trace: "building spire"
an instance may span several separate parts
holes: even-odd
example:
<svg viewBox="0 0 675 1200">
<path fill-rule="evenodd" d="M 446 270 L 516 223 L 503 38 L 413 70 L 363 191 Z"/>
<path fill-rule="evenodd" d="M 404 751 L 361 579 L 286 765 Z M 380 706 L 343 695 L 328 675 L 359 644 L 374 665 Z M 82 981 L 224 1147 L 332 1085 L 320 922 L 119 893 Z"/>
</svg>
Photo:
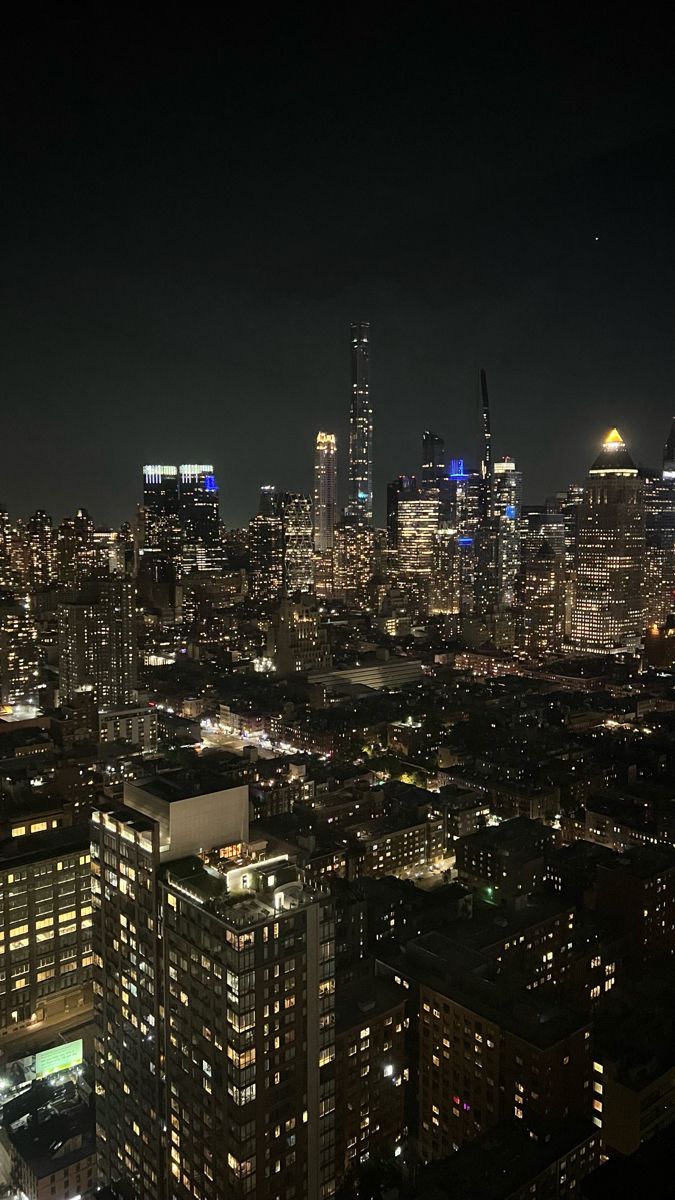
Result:
<svg viewBox="0 0 675 1200">
<path fill-rule="evenodd" d="M 673 418 L 668 436 L 664 447 L 663 456 L 663 479 L 675 479 L 675 418 Z"/>
</svg>

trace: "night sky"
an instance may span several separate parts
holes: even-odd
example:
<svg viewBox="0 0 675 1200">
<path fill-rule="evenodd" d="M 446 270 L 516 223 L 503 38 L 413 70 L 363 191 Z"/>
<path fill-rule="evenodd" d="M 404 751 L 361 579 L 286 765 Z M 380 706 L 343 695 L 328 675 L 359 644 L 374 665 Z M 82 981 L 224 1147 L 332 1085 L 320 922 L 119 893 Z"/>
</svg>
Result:
<svg viewBox="0 0 675 1200">
<path fill-rule="evenodd" d="M 575 22 L 561 6 L 448 6 L 410 6 L 334 6 L 321 19 L 295 9 L 233 25 L 228 5 L 220 24 L 134 21 L 86 28 L 67 12 L 52 29 L 6 31 L 0 56 L 2 267 L 0 382 L 2 425 L 0 499 L 16 516 L 44 506 L 56 519 L 84 504 L 99 523 L 118 523 L 134 513 L 143 462 L 214 461 L 221 486 L 223 520 L 233 526 L 252 516 L 260 483 L 310 490 L 315 432 L 336 431 L 344 456 L 349 398 L 349 321 L 371 320 L 377 516 L 382 521 L 386 479 L 419 468 L 422 428 L 438 431 L 453 455 L 478 460 L 477 368 L 488 369 L 496 456 L 511 453 L 525 473 L 525 499 L 535 501 L 583 475 L 607 426 L 617 423 L 640 462 L 657 463 L 675 408 L 675 95 L 673 46 L 645 9 L 631 9 L 625 28 L 601 12 Z"/>
</svg>

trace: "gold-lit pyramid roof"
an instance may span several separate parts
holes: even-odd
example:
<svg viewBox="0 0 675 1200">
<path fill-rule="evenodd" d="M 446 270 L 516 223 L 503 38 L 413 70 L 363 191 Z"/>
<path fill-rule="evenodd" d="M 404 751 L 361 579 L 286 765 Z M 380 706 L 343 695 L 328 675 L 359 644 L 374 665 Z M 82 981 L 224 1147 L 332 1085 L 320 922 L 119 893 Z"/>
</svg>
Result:
<svg viewBox="0 0 675 1200">
<path fill-rule="evenodd" d="M 627 449 L 623 439 L 617 428 L 613 427 L 609 432 L 603 442 L 601 451 L 592 466 L 590 471 L 591 475 L 637 475 L 637 469 Z"/>
<path fill-rule="evenodd" d="M 624 440 L 616 427 L 613 427 L 604 440 L 603 446 L 615 446 L 624 445 Z"/>
</svg>

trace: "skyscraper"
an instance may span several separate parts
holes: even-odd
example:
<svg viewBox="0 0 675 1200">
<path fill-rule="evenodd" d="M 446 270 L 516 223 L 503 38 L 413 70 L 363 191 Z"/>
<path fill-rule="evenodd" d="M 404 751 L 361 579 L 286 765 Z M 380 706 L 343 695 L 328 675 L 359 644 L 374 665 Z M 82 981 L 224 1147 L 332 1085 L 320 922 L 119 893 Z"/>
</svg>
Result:
<svg viewBox="0 0 675 1200">
<path fill-rule="evenodd" d="M 481 475 L 487 485 L 485 490 L 486 496 L 485 502 L 486 510 L 489 510 L 489 494 L 493 473 L 492 440 L 489 401 L 486 372 L 481 368 L 479 375 L 479 383 L 481 411 L 482 448 Z"/>
<path fill-rule="evenodd" d="M 329 897 L 308 888 L 286 856 L 248 864 L 248 786 L 215 790 L 206 780 L 200 790 L 192 773 L 125 785 L 125 805 L 105 804 L 92 818 L 92 889 L 94 902 L 97 1124 L 101 1183 L 121 1181 L 142 1200 L 238 1200 L 249 1195 L 265 1200 L 294 1195 L 299 1200 L 323 1200 L 334 1193 L 334 917 Z"/>
<path fill-rule="evenodd" d="M 523 558 L 518 579 L 517 597 L 518 605 L 516 617 L 516 644 L 532 658 L 557 652 L 561 649 L 564 619 L 564 552 L 556 553 L 554 547 L 543 537 L 533 553 Z"/>
<path fill-rule="evenodd" d="M 180 480 L 179 491 L 179 514 L 182 543 L 182 568 L 184 575 L 194 571 L 214 570 L 222 567 L 222 556 L 220 538 L 219 491 L 212 464 L 182 464 L 179 469 Z"/>
<path fill-rule="evenodd" d="M 412 498 L 418 495 L 418 490 L 416 477 L 401 475 L 387 485 L 387 525 L 388 543 L 391 549 L 398 549 L 399 540 L 398 519 L 398 507 L 401 500 L 405 498 Z"/>
<path fill-rule="evenodd" d="M 282 493 L 278 500 L 282 526 L 283 566 L 283 590 L 288 595 L 298 592 L 310 592 L 314 590 L 314 565 L 312 503 L 309 496 L 298 493 Z"/>
<path fill-rule="evenodd" d="M 576 591 L 571 623 L 570 647 L 586 653 L 605 653 L 636 646 L 642 635 L 645 621 L 643 583 L 645 552 L 645 524 L 643 483 L 618 430 L 612 429 L 605 439 L 600 453 L 590 469 L 582 503 L 579 508 L 576 553 Z"/>
<path fill-rule="evenodd" d="M 423 447 L 422 483 L 427 486 L 437 484 L 443 477 L 445 473 L 445 446 L 443 438 L 429 430 L 423 433 L 422 441 Z"/>
<path fill-rule="evenodd" d="M 664 621 L 673 610 L 675 603 L 675 424 L 674 420 L 664 447 L 662 472 L 646 474 L 644 482 L 646 537 L 645 594 L 646 618 L 651 623 Z"/>
<path fill-rule="evenodd" d="M 56 574 L 59 586 L 63 588 L 77 588 L 94 573 L 95 565 L 94 534 L 94 525 L 86 509 L 79 509 L 74 518 L 65 518 L 57 528 L 55 541 L 56 553 Z"/>
<path fill-rule="evenodd" d="M 28 564 L 29 584 L 31 591 L 47 588 L 53 581 L 54 575 L 53 534 L 51 517 L 45 512 L 38 509 L 27 523 L 26 538 L 28 553 Z"/>
<path fill-rule="evenodd" d="M 181 536 L 179 504 L 179 478 L 177 466 L 168 465 L 147 465 L 143 467 L 144 483 L 143 503 L 144 507 L 144 540 L 143 553 L 161 558 L 176 569 L 180 568 Z"/>
<path fill-rule="evenodd" d="M 316 442 L 314 485 L 314 545 L 316 557 L 316 586 L 318 595 L 328 596 L 332 593 L 333 571 L 334 532 L 337 521 L 337 460 L 335 435 L 331 433 L 318 432 Z"/>
<path fill-rule="evenodd" d="M 398 502 L 398 583 L 410 597 L 411 608 L 416 618 L 427 618 L 429 611 L 431 587 L 435 561 L 436 536 L 439 528 L 439 497 L 433 493 L 429 494 L 421 493 L 414 497 L 401 497 Z"/>
<path fill-rule="evenodd" d="M 281 593 L 283 585 L 283 531 L 276 490 L 273 485 L 264 485 L 260 491 L 259 511 L 249 524 L 249 590 L 253 598 L 265 602 L 275 602 Z"/>
<path fill-rule="evenodd" d="M 664 446 L 662 466 L 662 476 L 664 480 L 671 480 L 675 479 L 675 417 L 672 422 L 670 430 Z"/>
<path fill-rule="evenodd" d="M 369 389 L 369 343 L 370 329 L 369 322 L 362 321 L 351 325 L 351 384 L 352 388 L 349 429 L 348 500 L 345 517 L 352 522 L 371 524 L 373 514 L 373 415 Z"/>
<path fill-rule="evenodd" d="M 492 498 L 493 516 L 498 522 L 498 588 L 497 603 L 500 609 L 506 609 L 513 606 L 516 582 L 520 559 L 520 515 L 522 496 L 522 473 L 517 470 L 514 461 L 508 457 L 494 464 Z"/>
</svg>

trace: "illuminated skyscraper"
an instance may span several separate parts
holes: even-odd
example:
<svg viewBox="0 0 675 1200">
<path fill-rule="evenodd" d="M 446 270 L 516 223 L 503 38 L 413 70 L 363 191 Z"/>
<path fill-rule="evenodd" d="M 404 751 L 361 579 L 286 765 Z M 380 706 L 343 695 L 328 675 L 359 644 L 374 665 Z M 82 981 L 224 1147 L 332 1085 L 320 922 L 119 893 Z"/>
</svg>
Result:
<svg viewBox="0 0 675 1200">
<path fill-rule="evenodd" d="M 494 464 L 492 495 L 493 516 L 498 521 L 498 575 L 497 584 L 498 590 L 497 603 L 500 610 L 513 607 L 516 581 L 520 560 L 520 513 L 522 497 L 522 473 L 517 471 L 513 459 L 506 458 Z"/>
<path fill-rule="evenodd" d="M 576 553 L 576 591 L 571 622 L 570 648 L 580 652 L 603 653 L 637 645 L 644 631 L 645 613 L 643 586 L 645 555 L 645 523 L 643 482 L 618 431 L 613 428 L 605 440 L 600 453 L 590 469 L 582 503 L 579 508 Z"/>
<path fill-rule="evenodd" d="M 351 324 L 351 361 L 352 389 L 349 430 L 349 492 L 345 518 L 353 522 L 371 524 L 373 512 L 373 415 L 369 389 L 369 323 L 364 321 Z"/>
<path fill-rule="evenodd" d="M 401 475 L 387 485 L 387 524 L 388 542 L 391 549 L 398 550 L 398 506 L 401 499 L 412 498 L 418 495 L 417 477 Z"/>
<path fill-rule="evenodd" d="M 421 494 L 415 497 L 402 497 L 398 503 L 398 576 L 400 586 L 411 594 L 413 611 L 417 617 L 425 617 L 429 611 L 430 593 L 435 561 L 436 537 L 439 526 L 439 501 L 437 496 Z"/>
<path fill-rule="evenodd" d="M 278 499 L 282 528 L 283 566 L 283 590 L 288 595 L 298 592 L 310 592 L 314 590 L 314 565 L 312 503 L 309 496 L 298 493 L 282 493 Z"/>
<path fill-rule="evenodd" d="M 456 527 L 444 525 L 434 533 L 433 567 L 429 610 L 431 614 L 458 615 L 461 611 L 461 572 L 463 560 Z"/>
<path fill-rule="evenodd" d="M 368 605 L 370 598 L 370 588 L 375 562 L 375 531 L 372 525 L 344 520 L 337 525 L 335 531 L 334 560 L 334 594 L 341 602 L 351 606 L 363 607 Z"/>
<path fill-rule="evenodd" d="M 222 566 L 222 553 L 220 540 L 219 491 L 212 464 L 182 464 L 179 469 L 180 475 L 179 498 L 179 515 L 182 540 L 182 569 L 185 574 L 195 571 L 214 570 Z"/>
<path fill-rule="evenodd" d="M 439 500 L 419 495 L 415 497 L 404 497 L 398 501 L 398 565 L 399 573 L 405 575 L 423 575 L 426 579 L 431 577 L 434 554 L 434 536 L 438 528 Z"/>
<path fill-rule="evenodd" d="M 162 559 L 176 569 L 180 568 L 181 534 L 179 504 L 179 478 L 177 466 L 167 465 L 147 465 L 143 467 L 144 481 L 144 513 L 143 552 Z"/>
<path fill-rule="evenodd" d="M 334 533 L 337 520 L 337 460 L 335 434 L 318 432 L 316 442 L 314 485 L 314 545 L 316 557 L 316 586 L 318 594 L 326 596 L 332 594 Z"/>
<path fill-rule="evenodd" d="M 282 522 L 279 510 L 277 493 L 273 485 L 266 485 L 261 488 L 258 514 L 249 522 L 249 588 L 251 596 L 257 600 L 271 603 L 276 601 L 281 593 L 283 585 L 283 539 Z"/>
<path fill-rule="evenodd" d="M 644 482 L 646 537 L 645 591 L 646 617 L 649 623 L 660 623 L 666 620 L 675 605 L 675 421 L 664 446 L 662 472 L 646 474 Z"/>
<path fill-rule="evenodd" d="M 314 504 L 314 542 L 316 551 L 322 553 L 333 550 L 334 530 L 337 518 L 337 472 L 336 439 L 333 433 L 318 432 L 316 442 Z"/>
</svg>

